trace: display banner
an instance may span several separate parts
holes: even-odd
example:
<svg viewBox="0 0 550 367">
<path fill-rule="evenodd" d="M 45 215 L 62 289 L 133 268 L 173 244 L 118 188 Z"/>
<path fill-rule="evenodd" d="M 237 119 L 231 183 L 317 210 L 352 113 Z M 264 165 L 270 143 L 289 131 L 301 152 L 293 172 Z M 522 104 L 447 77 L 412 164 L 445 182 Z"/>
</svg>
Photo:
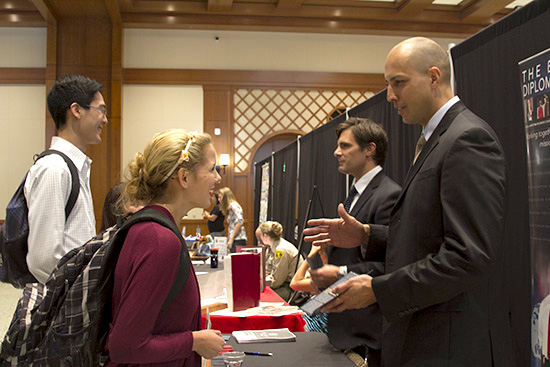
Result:
<svg viewBox="0 0 550 367">
<path fill-rule="evenodd" d="M 550 144 L 550 48 L 527 59 L 520 62 L 519 66 L 526 138 L 528 153 L 528 182 L 531 267 L 532 291 L 531 297 L 532 303 L 531 341 L 532 351 L 531 366 L 550 366 L 548 358 L 549 354 L 548 338 L 550 330 L 549 326 L 550 294 Z"/>
<path fill-rule="evenodd" d="M 268 218 L 268 207 L 269 203 L 270 183 L 270 163 L 265 163 L 262 167 L 261 185 L 260 204 L 259 219 L 259 223 L 267 222 Z"/>
</svg>

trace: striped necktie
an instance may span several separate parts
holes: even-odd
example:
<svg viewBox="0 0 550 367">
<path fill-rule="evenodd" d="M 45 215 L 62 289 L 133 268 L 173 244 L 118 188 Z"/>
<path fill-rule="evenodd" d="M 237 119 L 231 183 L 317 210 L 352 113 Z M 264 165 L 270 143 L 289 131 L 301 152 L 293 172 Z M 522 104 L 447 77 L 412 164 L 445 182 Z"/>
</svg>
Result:
<svg viewBox="0 0 550 367">
<path fill-rule="evenodd" d="M 415 150 L 415 154 L 413 162 L 413 164 L 415 163 L 422 149 L 426 142 L 426 140 L 423 134 L 421 134 L 421 135 L 417 142 Z"/>
<path fill-rule="evenodd" d="M 344 208 L 349 214 L 351 206 L 351 205 L 355 197 L 358 193 L 358 192 L 355 187 L 356 186 L 352 186 L 351 190 L 350 190 L 349 194 L 344 203 Z"/>
</svg>

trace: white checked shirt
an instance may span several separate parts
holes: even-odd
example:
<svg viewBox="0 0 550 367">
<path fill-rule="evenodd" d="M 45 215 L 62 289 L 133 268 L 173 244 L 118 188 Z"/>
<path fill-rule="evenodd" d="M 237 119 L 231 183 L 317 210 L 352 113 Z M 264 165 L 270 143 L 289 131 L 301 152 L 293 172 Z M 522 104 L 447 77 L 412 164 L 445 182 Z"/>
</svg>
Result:
<svg viewBox="0 0 550 367">
<path fill-rule="evenodd" d="M 25 184 L 24 192 L 29 210 L 29 230 L 27 263 L 30 271 L 40 283 L 45 283 L 54 268 L 62 257 L 72 249 L 82 245 L 96 234 L 95 225 L 95 218 L 90 187 L 90 171 L 91 159 L 75 146 L 69 142 L 59 137 L 53 137 L 50 149 L 58 150 L 66 154 L 74 163 L 78 171 L 80 186 L 80 194 L 66 222 L 65 217 L 65 206 L 71 193 L 71 173 L 63 158 L 55 154 L 48 155 L 40 159 L 30 169 Z"/>
</svg>

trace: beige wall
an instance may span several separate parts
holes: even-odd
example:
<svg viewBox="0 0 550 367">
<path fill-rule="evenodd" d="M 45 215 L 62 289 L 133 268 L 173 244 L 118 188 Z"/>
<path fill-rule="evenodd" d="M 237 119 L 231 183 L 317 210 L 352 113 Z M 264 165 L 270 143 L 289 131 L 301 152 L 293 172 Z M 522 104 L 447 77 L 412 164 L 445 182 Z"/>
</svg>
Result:
<svg viewBox="0 0 550 367">
<path fill-rule="evenodd" d="M 406 37 L 357 35 L 313 34 L 289 33 L 222 31 L 126 29 L 124 33 L 124 53 L 123 62 L 125 68 L 173 68 L 196 69 L 259 70 L 338 72 L 365 73 L 382 73 L 385 56 L 391 48 Z M 459 43 L 461 39 L 435 38 L 446 50 L 449 43 Z M 216 35 L 220 40 L 215 40 Z"/>
<path fill-rule="evenodd" d="M 122 171 L 133 158 L 136 152 L 143 152 L 145 145 L 156 133 L 173 128 L 181 128 L 191 131 L 203 132 L 203 93 L 202 86 L 157 86 L 127 85 L 123 87 L 122 102 Z M 202 219 L 202 210 L 198 209 L 189 213 L 188 217 L 192 219 Z"/>
<path fill-rule="evenodd" d="M 4 28 L 0 27 L 0 61 L 0 67 L 46 67 L 46 49 L 47 45 L 46 38 L 46 28 Z"/>
<path fill-rule="evenodd" d="M 33 155 L 44 150 L 45 132 L 44 119 L 46 107 L 45 103 L 46 91 L 44 85 L 0 85 L 0 172 L 4 172 L 0 177 L 0 220 L 5 218 L 5 207 L 31 164 Z M 0 28 L 0 67 L 46 67 L 46 28 Z"/>
<path fill-rule="evenodd" d="M 0 175 L 0 220 L 5 218 L 5 207 L 33 161 L 33 155 L 44 150 L 45 132 L 44 124 L 45 104 L 45 86 L 41 85 L 23 86 L 0 86 L 0 138 L 2 142 L 0 146 L 0 172 L 4 173 Z"/>
</svg>

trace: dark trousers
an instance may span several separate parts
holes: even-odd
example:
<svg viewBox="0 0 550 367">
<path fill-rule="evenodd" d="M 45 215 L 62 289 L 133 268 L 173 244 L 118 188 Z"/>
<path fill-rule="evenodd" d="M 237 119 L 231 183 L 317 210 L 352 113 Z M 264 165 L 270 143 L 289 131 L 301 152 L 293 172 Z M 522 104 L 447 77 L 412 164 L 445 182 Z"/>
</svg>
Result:
<svg viewBox="0 0 550 367">
<path fill-rule="evenodd" d="M 237 246 L 246 246 L 247 243 L 246 240 L 242 239 L 240 240 L 234 240 L 232 246 L 230 250 L 231 253 L 236 253 Z"/>
</svg>

